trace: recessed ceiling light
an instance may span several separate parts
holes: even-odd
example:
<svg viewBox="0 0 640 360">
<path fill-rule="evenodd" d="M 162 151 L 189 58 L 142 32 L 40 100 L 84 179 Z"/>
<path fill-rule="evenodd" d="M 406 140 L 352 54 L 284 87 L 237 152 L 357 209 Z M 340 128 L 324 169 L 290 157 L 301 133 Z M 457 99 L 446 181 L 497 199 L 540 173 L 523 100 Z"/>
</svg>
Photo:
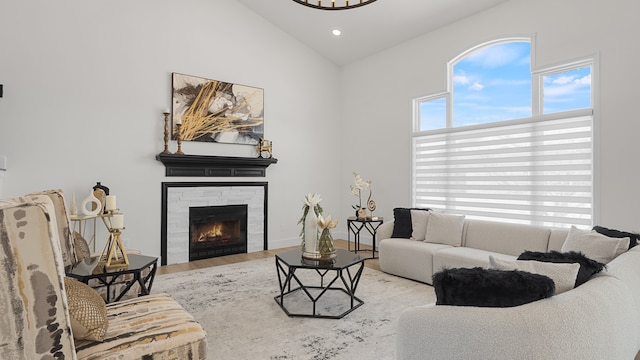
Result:
<svg viewBox="0 0 640 360">
<path fill-rule="evenodd" d="M 341 31 L 338 29 L 334 29 L 333 31 L 332 29 L 332 34 L 335 36 L 339 36 L 341 35 Z"/>
</svg>

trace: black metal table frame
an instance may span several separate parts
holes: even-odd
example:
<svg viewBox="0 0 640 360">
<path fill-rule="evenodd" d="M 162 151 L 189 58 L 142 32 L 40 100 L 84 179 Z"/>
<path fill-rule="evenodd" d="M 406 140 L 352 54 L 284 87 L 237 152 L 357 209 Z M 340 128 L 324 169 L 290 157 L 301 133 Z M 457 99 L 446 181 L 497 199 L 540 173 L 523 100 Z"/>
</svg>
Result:
<svg viewBox="0 0 640 360">
<path fill-rule="evenodd" d="M 360 219 L 351 217 L 347 219 L 348 235 L 348 249 L 350 252 L 351 234 L 355 235 L 354 236 L 354 251 L 356 252 L 361 251 L 360 246 L 360 233 L 363 228 L 367 230 L 372 237 L 372 254 L 371 259 L 376 259 L 376 240 L 377 230 L 383 223 L 383 219 L 381 218 L 375 220 L 369 219 Z"/>
<path fill-rule="evenodd" d="M 276 256 L 275 259 L 280 289 L 280 294 L 274 297 L 275 301 L 288 316 L 293 317 L 306 317 L 336 319 L 340 319 L 347 315 L 365 303 L 355 295 L 356 290 L 359 283 L 364 266 L 364 259 L 354 264 L 341 268 L 334 269 L 328 268 L 313 268 L 294 266 L 290 266 Z M 335 291 L 342 291 L 350 297 L 350 308 L 341 314 L 337 315 L 318 315 L 316 309 L 316 303 L 328 290 Z M 313 304 L 313 310 L 311 314 L 301 313 L 291 313 L 285 306 L 284 301 L 286 296 L 298 291 L 303 291 Z M 314 270 L 320 277 L 320 286 L 305 286 L 295 273 L 297 269 Z M 324 287 L 324 276 L 330 271 L 336 271 L 335 277 Z M 315 298 L 309 291 L 309 289 L 320 289 L 322 290 Z M 339 278 L 345 287 L 331 287 Z M 352 275 L 350 268 L 359 264 L 360 265 L 356 272 Z M 298 285 L 298 287 L 291 289 L 291 283 L 293 279 Z M 349 283 L 345 278 L 343 271 L 347 272 Z"/>
<path fill-rule="evenodd" d="M 140 285 L 140 292 L 139 296 L 149 295 L 153 284 L 157 268 L 157 257 L 156 260 L 147 266 L 135 269 L 116 270 L 115 271 L 86 276 L 80 276 L 73 274 L 67 273 L 67 276 L 75 278 L 88 285 L 90 279 L 97 279 L 100 283 L 106 287 L 106 297 L 105 302 L 108 303 L 120 301 L 123 296 L 127 293 L 136 282 Z M 111 300 L 111 288 L 118 279 L 132 273 L 134 278 L 130 281 L 125 281 L 127 285 L 116 297 L 114 300 Z M 142 277 L 142 272 L 149 267 L 150 271 L 146 276 Z"/>
</svg>

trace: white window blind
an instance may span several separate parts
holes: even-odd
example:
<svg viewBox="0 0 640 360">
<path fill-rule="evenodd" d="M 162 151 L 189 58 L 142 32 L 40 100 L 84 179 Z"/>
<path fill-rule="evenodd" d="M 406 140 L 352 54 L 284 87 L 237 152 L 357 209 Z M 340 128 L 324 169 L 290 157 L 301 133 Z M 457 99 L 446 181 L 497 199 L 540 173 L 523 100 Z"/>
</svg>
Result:
<svg viewBox="0 0 640 360">
<path fill-rule="evenodd" d="M 461 128 L 453 128 L 414 134 L 413 141 L 413 192 L 414 206 L 434 208 L 457 214 L 464 214 L 471 218 L 550 226 L 582 225 L 592 226 L 592 188 L 593 184 L 592 139 L 592 116 L 590 111 L 571 112 L 569 117 L 560 115 Z"/>
</svg>

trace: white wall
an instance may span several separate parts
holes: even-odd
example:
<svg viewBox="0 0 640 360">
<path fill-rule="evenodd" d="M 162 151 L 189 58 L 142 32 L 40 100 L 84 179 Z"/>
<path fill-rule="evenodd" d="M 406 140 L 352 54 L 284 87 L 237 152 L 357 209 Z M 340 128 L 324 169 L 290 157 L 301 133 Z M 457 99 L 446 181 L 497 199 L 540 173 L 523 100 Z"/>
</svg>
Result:
<svg viewBox="0 0 640 360">
<path fill-rule="evenodd" d="M 97 180 L 110 187 L 126 217 L 125 243 L 150 254 L 160 254 L 160 185 L 161 181 L 194 181 L 190 178 L 166 178 L 162 164 L 153 158 L 162 150 L 162 110 L 170 106 L 171 71 L 265 88 L 266 137 L 272 140 L 278 164 L 268 167 L 267 178 L 239 179 L 269 181 L 269 238 L 273 248 L 298 243 L 301 200 L 308 191 L 322 193 L 324 210 L 341 220 L 334 237 L 346 237 L 344 218 L 352 214 L 350 206 L 356 200 L 349 193 L 353 170 L 372 182 L 379 215 L 391 218 L 393 207 L 410 205 L 410 144 L 411 98 L 445 90 L 445 63 L 473 45 L 502 36 L 537 34 L 536 65 L 541 66 L 600 52 L 601 68 L 598 163 L 600 168 L 599 200 L 602 225 L 640 231 L 638 210 L 640 167 L 635 165 L 640 153 L 636 140 L 640 129 L 634 110 L 638 75 L 633 67 L 639 54 L 636 44 L 640 26 L 634 17 L 640 12 L 640 3 L 634 0 L 561 0 L 513 0 L 340 69 L 233 0 L 153 0 L 94 2 L 75 0 L 36 0 L 4 1 L 0 17 L 0 83 L 4 84 L 4 97 L 0 99 L 0 154 L 8 156 L 8 168 L 0 182 L 2 196 L 8 197 L 48 188 L 61 188 L 81 200 Z M 248 156 L 254 151 L 249 146 L 184 143 L 185 153 Z M 196 181 L 226 181 L 230 178 L 197 178 Z"/>
<path fill-rule="evenodd" d="M 637 119 L 637 85 L 640 81 L 640 76 L 636 70 L 640 49 L 637 45 L 640 24 L 636 19 L 640 11 L 640 3 L 636 0 L 618 0 L 607 2 L 599 0 L 539 0 L 512 0 L 482 13 L 412 40 L 343 68 L 342 89 L 349 100 L 342 111 L 345 122 L 342 148 L 344 155 L 341 183 L 349 183 L 351 171 L 358 170 L 375 184 L 374 194 L 382 217 L 392 217 L 393 207 L 411 205 L 410 190 L 411 98 L 445 91 L 445 76 L 446 62 L 471 47 L 489 40 L 514 35 L 536 35 L 535 66 L 544 66 L 596 53 L 600 53 L 599 120 L 597 163 L 600 170 L 598 197 L 599 224 L 630 230 L 640 230 L 640 188 L 637 181 L 640 177 L 638 137 L 640 133 L 640 123 Z"/>
<path fill-rule="evenodd" d="M 7 155 L 9 166 L 2 179 L 3 196 L 10 197 L 44 189 L 63 188 L 69 200 L 74 192 L 79 204 L 97 180 L 109 187 L 118 198 L 118 206 L 125 214 L 125 244 L 149 254 L 160 255 L 161 181 L 269 181 L 269 238 L 272 248 L 299 243 L 297 222 L 301 214 L 302 199 L 307 192 L 322 193 L 326 209 L 338 209 L 340 205 L 339 167 L 329 161 L 339 161 L 340 151 L 333 143 L 340 137 L 338 98 L 339 69 L 234 0 L 145 0 L 129 1 L 35 0 L 13 1 L 2 0 L 0 43 L 0 83 L 4 84 L 4 96 L 0 101 L 0 154 Z M 273 141 L 274 155 L 280 162 L 267 168 L 267 178 L 166 178 L 164 166 L 154 158 L 163 148 L 163 109 L 170 107 L 171 72 L 176 72 L 265 88 L 265 137 Z M 203 143 L 183 143 L 183 150 L 189 154 L 254 156 L 253 146 Z M 169 149 L 175 152 L 176 144 L 172 141 Z"/>
</svg>

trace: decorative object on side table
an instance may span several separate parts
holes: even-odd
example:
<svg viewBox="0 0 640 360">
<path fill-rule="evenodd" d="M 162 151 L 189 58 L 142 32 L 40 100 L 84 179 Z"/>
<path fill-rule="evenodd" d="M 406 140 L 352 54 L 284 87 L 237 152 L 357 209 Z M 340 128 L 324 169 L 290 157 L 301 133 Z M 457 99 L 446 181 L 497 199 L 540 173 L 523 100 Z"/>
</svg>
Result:
<svg viewBox="0 0 640 360">
<path fill-rule="evenodd" d="M 361 219 L 367 217 L 367 210 L 362 205 L 362 191 L 369 188 L 370 190 L 371 181 L 364 181 L 361 176 L 357 173 L 353 171 L 354 181 L 354 185 L 350 185 L 351 193 L 358 197 L 358 205 L 352 205 L 352 207 L 356 212 L 356 217 Z M 371 192 L 370 194 L 369 201 L 371 201 Z M 375 202 L 373 202 L 374 208 L 375 210 Z"/>
<path fill-rule="evenodd" d="M 72 193 L 71 201 L 70 206 L 70 215 L 74 216 L 78 214 L 77 204 L 76 201 L 75 197 L 75 193 Z"/>
<path fill-rule="evenodd" d="M 319 204 L 322 200 L 319 194 L 312 194 L 310 193 L 305 196 L 303 207 L 303 215 L 297 224 L 302 224 L 301 236 L 302 240 L 302 257 L 307 259 L 318 260 L 320 257 L 320 252 L 318 246 L 319 233 L 318 226 L 318 217 L 322 214 L 323 210 Z"/>
<path fill-rule="evenodd" d="M 110 191 L 111 190 L 107 187 L 101 184 L 101 182 L 97 182 L 95 186 L 93 187 L 94 195 L 100 200 L 101 204 L 101 207 L 104 211 L 106 195 L 107 196 L 108 196 Z M 102 212 L 106 214 L 106 211 Z"/>
<path fill-rule="evenodd" d="M 101 217 L 109 232 L 109 236 L 106 242 L 100 257 L 99 266 L 107 270 L 124 270 L 128 268 L 129 262 L 122 240 L 122 230 L 124 230 L 124 215 L 117 210 L 116 203 L 116 197 L 112 195 L 107 198 L 105 208 L 108 213 Z"/>
<path fill-rule="evenodd" d="M 93 190 L 92 190 L 86 198 L 82 201 L 81 206 L 81 210 L 83 214 L 89 216 L 93 216 L 101 213 L 102 209 L 102 204 L 100 200 L 95 196 Z"/>
<path fill-rule="evenodd" d="M 377 207 L 375 202 L 372 198 L 371 200 L 371 190 L 370 193 L 369 199 L 367 203 L 367 207 L 371 214 L 371 218 L 375 220 L 376 217 L 372 216 L 374 211 Z"/>
<path fill-rule="evenodd" d="M 325 219 L 322 215 L 318 215 L 318 226 L 322 230 L 318 244 L 320 255 L 320 260 L 333 260 L 336 256 L 336 250 L 334 246 L 334 242 L 330 230 L 336 227 L 338 222 L 337 220 L 332 220 L 331 215 L 328 215 Z"/>
</svg>

